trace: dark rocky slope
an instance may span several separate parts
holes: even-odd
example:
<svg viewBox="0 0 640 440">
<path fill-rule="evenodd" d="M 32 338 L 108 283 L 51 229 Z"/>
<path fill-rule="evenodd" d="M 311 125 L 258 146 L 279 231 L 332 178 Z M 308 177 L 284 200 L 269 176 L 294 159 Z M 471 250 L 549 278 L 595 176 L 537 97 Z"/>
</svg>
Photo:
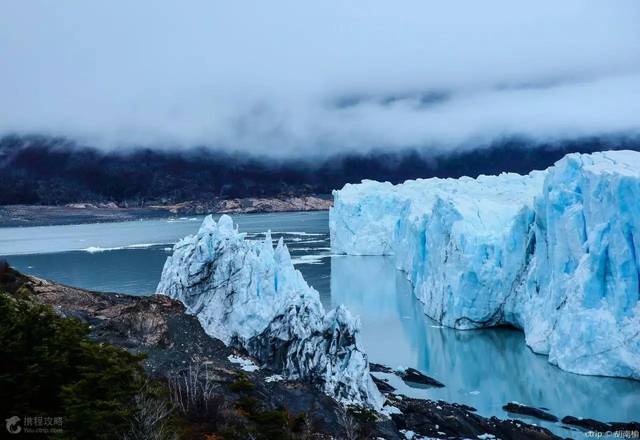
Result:
<svg viewBox="0 0 640 440">
<path fill-rule="evenodd" d="M 214 381 L 215 391 L 230 401 L 242 404 L 249 397 L 254 404 L 266 409 L 285 408 L 290 414 L 307 414 L 315 434 L 311 438 L 371 438 L 398 439 L 404 437 L 401 430 L 413 431 L 420 435 L 438 438 L 475 438 L 479 435 L 490 434 L 503 439 L 548 439 L 557 438 L 545 429 L 520 422 L 484 418 L 474 413 L 472 409 L 461 405 L 397 397 L 388 393 L 389 403 L 401 410 L 403 414 L 393 414 L 391 418 L 377 417 L 357 409 L 347 413 L 330 398 L 319 392 L 310 384 L 297 381 L 276 381 L 266 380 L 275 373 L 263 368 L 249 373 L 228 359 L 230 355 L 247 356 L 206 335 L 195 317 L 185 314 L 183 304 L 164 296 L 139 297 L 92 292 L 62 285 L 38 278 L 22 275 L 0 263 L 0 290 L 16 295 L 27 295 L 40 303 L 50 305 L 60 315 L 77 318 L 91 325 L 91 335 L 95 340 L 123 347 L 134 353 L 145 353 L 144 367 L 150 376 L 161 379 L 180 372 L 191 366 L 204 366 Z"/>
<path fill-rule="evenodd" d="M 619 137 L 577 139 L 564 142 L 546 142 L 520 138 L 506 139 L 481 147 L 473 145 L 445 154 L 434 146 L 399 152 L 376 151 L 367 153 L 280 160 L 270 158 L 227 153 L 203 147 L 197 148 L 155 149 L 124 146 L 110 152 L 75 143 L 68 139 L 40 136 L 4 136 L 0 141 L 0 205 L 35 204 L 40 205 L 63 205 L 71 203 L 115 203 L 122 207 L 145 207 L 151 205 L 174 205 L 183 203 L 214 204 L 221 200 L 255 198 L 278 198 L 330 193 L 334 189 L 366 179 L 397 183 L 414 178 L 476 176 L 480 174 L 498 174 L 504 171 L 526 173 L 534 169 L 545 169 L 569 152 L 589 152 L 614 149 L 640 149 L 639 139 Z"/>
</svg>

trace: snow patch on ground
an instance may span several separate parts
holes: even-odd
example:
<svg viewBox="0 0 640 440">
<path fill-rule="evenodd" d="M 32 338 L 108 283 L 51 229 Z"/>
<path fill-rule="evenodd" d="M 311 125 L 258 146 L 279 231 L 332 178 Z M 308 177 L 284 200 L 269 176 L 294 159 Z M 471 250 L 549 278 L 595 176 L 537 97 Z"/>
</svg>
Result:
<svg viewBox="0 0 640 440">
<path fill-rule="evenodd" d="M 393 414 L 402 414 L 401 410 L 394 406 L 390 405 L 385 405 L 382 409 L 382 411 L 381 412 L 386 415 L 389 416 Z"/>
<path fill-rule="evenodd" d="M 235 355 L 229 355 L 228 360 L 232 363 L 239 364 L 242 370 L 249 372 L 253 372 L 258 370 L 259 368 L 252 360 L 248 359 Z"/>
<path fill-rule="evenodd" d="M 265 382 L 269 383 L 274 382 L 279 382 L 284 380 L 284 378 L 282 375 L 276 374 L 274 375 L 272 375 L 265 378 Z"/>
</svg>

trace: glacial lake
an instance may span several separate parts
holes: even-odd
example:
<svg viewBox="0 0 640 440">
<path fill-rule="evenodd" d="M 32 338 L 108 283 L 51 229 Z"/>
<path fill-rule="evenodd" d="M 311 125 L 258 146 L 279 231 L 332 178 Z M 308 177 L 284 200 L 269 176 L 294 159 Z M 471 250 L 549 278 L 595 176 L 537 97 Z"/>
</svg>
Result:
<svg viewBox="0 0 640 440">
<path fill-rule="evenodd" d="M 290 250 L 294 262 L 309 284 L 317 289 L 326 308 L 344 304 L 361 319 L 361 342 L 371 361 L 394 367 L 413 367 L 444 383 L 444 388 L 411 388 L 395 376 L 385 375 L 400 394 L 467 404 L 477 408 L 480 415 L 516 418 L 547 427 L 562 437 L 583 438 L 582 432 L 563 428 L 561 423 L 552 423 L 504 412 L 501 407 L 511 401 L 547 409 L 560 418 L 569 415 L 605 421 L 640 421 L 640 381 L 577 375 L 565 372 L 549 364 L 546 357 L 532 353 L 525 344 L 522 332 L 503 328 L 469 331 L 458 331 L 441 327 L 422 313 L 422 306 L 413 296 L 404 275 L 395 269 L 391 257 L 371 257 L 335 256 L 331 254 L 328 227 L 328 212 L 238 215 L 232 216 L 242 230 L 252 239 L 261 238 L 266 230 L 271 230 L 275 239 L 283 237 Z M 21 271 L 71 285 L 94 290 L 144 295 L 154 293 L 166 257 L 171 254 L 171 245 L 184 236 L 197 231 L 203 217 L 184 218 L 113 223 L 19 228 L 0 228 L 0 255 Z"/>
</svg>

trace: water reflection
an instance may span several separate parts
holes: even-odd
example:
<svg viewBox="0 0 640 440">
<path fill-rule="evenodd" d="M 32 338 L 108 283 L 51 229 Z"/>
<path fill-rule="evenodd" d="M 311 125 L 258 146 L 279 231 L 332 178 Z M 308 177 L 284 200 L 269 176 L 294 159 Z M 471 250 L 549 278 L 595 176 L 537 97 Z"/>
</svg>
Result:
<svg viewBox="0 0 640 440">
<path fill-rule="evenodd" d="M 459 331 L 443 328 L 423 314 L 421 304 L 413 297 L 409 284 L 401 273 L 395 269 L 391 259 L 382 257 L 332 258 L 331 265 L 331 305 L 344 304 L 362 319 L 362 343 L 371 360 L 394 367 L 399 366 L 414 367 L 445 383 L 445 388 L 419 389 L 408 387 L 398 380 L 393 383 L 406 395 L 463 403 L 474 406 L 480 414 L 507 417 L 501 406 L 510 401 L 546 408 L 561 418 L 566 415 L 589 417 L 606 421 L 628 421 L 637 419 L 640 414 L 640 381 L 574 375 L 561 370 L 549 364 L 546 357 L 532 353 L 527 347 L 522 332 L 505 328 L 470 331 Z M 558 423 L 552 427 L 558 433 Z"/>
</svg>

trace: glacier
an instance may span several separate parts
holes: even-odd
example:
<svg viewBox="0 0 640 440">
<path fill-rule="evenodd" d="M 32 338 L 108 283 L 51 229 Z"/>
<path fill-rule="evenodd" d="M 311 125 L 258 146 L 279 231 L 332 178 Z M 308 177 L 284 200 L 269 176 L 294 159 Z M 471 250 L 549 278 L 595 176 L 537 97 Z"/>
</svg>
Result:
<svg viewBox="0 0 640 440">
<path fill-rule="evenodd" d="M 371 181 L 347 185 L 334 193 L 334 205 L 329 213 L 332 252 L 356 255 L 393 255 L 396 267 L 405 273 L 426 314 L 444 325 L 460 329 L 470 329 L 509 324 L 523 330 L 527 343 L 534 352 L 548 355 L 549 362 L 565 370 L 580 374 L 640 378 L 640 153 L 631 151 L 607 151 L 590 154 L 569 154 L 546 170 L 523 175 L 511 173 L 474 178 L 412 180 L 396 185 Z"/>
<path fill-rule="evenodd" d="M 299 271 L 294 268 L 289 252 L 281 238 L 274 249 L 271 234 L 267 233 L 264 240 L 247 240 L 245 233 L 240 233 L 229 216 L 224 215 L 216 222 L 210 215 L 205 218 L 198 232 L 179 241 L 165 262 L 157 292 L 179 300 L 186 305 L 187 312 L 195 315 L 207 333 L 229 345 L 240 347 L 286 378 L 306 380 L 315 384 L 326 393 L 342 403 L 367 405 L 377 410 L 381 408 L 384 400 L 371 378 L 366 354 L 358 346 L 359 321 L 342 306 L 326 313 L 320 301 L 318 292 L 308 285 Z"/>
</svg>

